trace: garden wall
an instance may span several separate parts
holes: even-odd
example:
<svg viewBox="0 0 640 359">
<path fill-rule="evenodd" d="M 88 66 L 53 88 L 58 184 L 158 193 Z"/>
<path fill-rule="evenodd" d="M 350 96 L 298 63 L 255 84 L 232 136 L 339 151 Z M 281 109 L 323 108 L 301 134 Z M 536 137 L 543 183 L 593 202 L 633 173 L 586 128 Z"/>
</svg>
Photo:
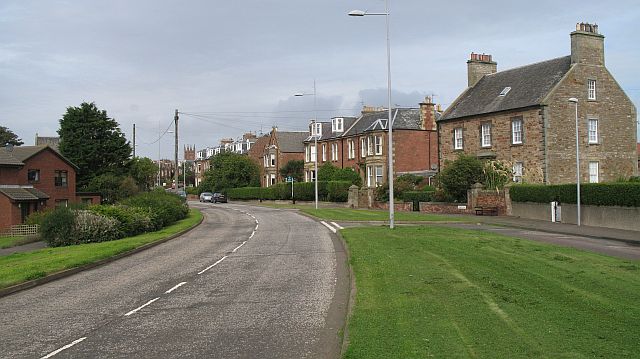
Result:
<svg viewBox="0 0 640 359">
<path fill-rule="evenodd" d="M 629 230 L 640 231 L 640 207 L 601 206 L 581 205 L 581 225 L 610 228 Z M 544 203 L 520 202 L 513 202 L 513 215 L 517 217 L 550 221 L 551 217 L 551 208 L 550 204 Z M 573 224 L 577 224 L 577 206 L 574 204 L 562 204 L 561 209 L 561 215 L 562 223 Z"/>
</svg>

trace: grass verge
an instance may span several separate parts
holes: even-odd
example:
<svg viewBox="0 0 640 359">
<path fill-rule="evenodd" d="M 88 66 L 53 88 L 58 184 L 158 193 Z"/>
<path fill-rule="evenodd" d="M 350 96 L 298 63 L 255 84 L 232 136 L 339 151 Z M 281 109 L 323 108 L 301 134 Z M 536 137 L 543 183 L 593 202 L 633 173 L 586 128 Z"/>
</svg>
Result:
<svg viewBox="0 0 640 359">
<path fill-rule="evenodd" d="M 39 240 L 37 236 L 22 236 L 14 237 L 4 236 L 0 236 L 0 249 L 10 248 L 13 247 L 29 243 L 35 242 Z"/>
<path fill-rule="evenodd" d="M 640 276 L 640 262 L 617 259 L 592 253 L 507 237 L 485 232 L 433 227 L 415 227 L 381 228 L 351 228 L 341 231 L 349 247 L 351 264 L 355 274 L 357 290 L 353 313 L 349 323 L 349 345 L 343 358 L 585 358 L 590 357 L 625 358 L 636 357 L 640 350 Z"/>
<path fill-rule="evenodd" d="M 328 220 L 357 221 L 389 221 L 389 212 L 384 210 L 369 210 L 342 208 L 321 208 L 317 209 L 305 207 L 300 209 L 303 212 L 321 219 Z M 452 216 L 433 214 L 429 214 L 417 212 L 395 212 L 394 220 L 398 221 L 421 222 L 436 222 L 440 221 L 453 222 L 464 222 L 471 221 L 472 219 L 460 216 Z"/>
<path fill-rule="evenodd" d="M 188 217 L 158 231 L 127 238 L 107 242 L 83 244 L 72 246 L 49 248 L 23 253 L 17 253 L 7 256 L 0 257 L 0 288 L 4 288 L 68 269 L 96 262 L 134 249 L 149 243 L 164 239 L 170 236 L 193 226 L 201 220 L 202 214 L 196 209 L 191 209 Z"/>
</svg>

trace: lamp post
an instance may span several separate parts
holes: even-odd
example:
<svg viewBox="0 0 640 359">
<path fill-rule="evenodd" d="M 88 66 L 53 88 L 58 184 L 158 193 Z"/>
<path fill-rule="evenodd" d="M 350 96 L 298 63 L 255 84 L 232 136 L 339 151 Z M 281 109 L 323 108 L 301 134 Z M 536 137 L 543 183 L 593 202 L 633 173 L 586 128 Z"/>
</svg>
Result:
<svg viewBox="0 0 640 359">
<path fill-rule="evenodd" d="M 576 142 L 576 172 L 577 194 L 577 225 L 580 226 L 581 224 L 581 211 L 580 188 L 580 171 L 579 148 L 579 134 L 578 111 L 578 98 L 571 98 L 567 100 L 575 105 L 575 120 Z"/>
<path fill-rule="evenodd" d="M 393 168 L 393 149 L 392 145 L 393 141 L 393 134 L 392 129 L 393 125 L 392 121 L 391 96 L 391 69 L 390 64 L 391 60 L 390 51 L 390 40 L 389 21 L 390 23 L 389 1 L 385 0 L 385 13 L 371 13 L 360 10 L 354 10 L 348 13 L 349 16 L 366 16 L 370 15 L 385 16 L 386 22 L 387 71 L 388 113 L 388 164 L 389 202 L 389 213 L 390 229 L 394 229 L 394 194 L 393 177 L 394 173 Z"/>
<path fill-rule="evenodd" d="M 159 124 L 159 129 L 158 148 L 158 169 L 157 184 L 159 188 L 161 185 L 161 139 L 163 135 L 160 131 L 160 122 Z M 175 131 L 169 130 L 164 133 L 172 133 Z"/>
<path fill-rule="evenodd" d="M 318 146 L 317 141 L 318 137 L 317 124 L 317 100 L 316 83 L 314 78 L 313 85 L 313 93 L 297 93 L 293 95 L 296 97 L 309 96 L 313 96 L 314 100 L 313 110 L 314 112 L 314 118 L 312 122 L 312 131 L 314 139 L 314 147 L 316 152 L 314 158 L 314 179 L 315 205 L 315 209 L 318 210 L 318 155 Z"/>
</svg>

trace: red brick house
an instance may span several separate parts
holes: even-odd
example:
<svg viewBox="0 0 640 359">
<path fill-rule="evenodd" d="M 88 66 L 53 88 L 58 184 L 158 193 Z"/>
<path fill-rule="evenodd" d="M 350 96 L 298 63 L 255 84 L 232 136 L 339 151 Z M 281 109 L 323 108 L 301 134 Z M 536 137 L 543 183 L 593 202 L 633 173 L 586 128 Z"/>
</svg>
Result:
<svg viewBox="0 0 640 359">
<path fill-rule="evenodd" d="M 11 147 L 0 148 L 0 229 L 22 223 L 30 213 L 53 206 L 66 206 L 70 203 L 82 202 L 99 203 L 100 198 L 94 194 L 88 194 L 76 193 L 76 172 L 78 168 L 58 152 L 49 146 L 27 146 Z"/>
<path fill-rule="evenodd" d="M 279 131 L 274 127 L 269 135 L 269 140 L 262 149 L 261 178 L 261 187 L 268 187 L 283 181 L 278 171 L 288 162 L 292 160 L 304 160 L 304 141 L 308 134 L 304 131 L 293 131 L 289 132 Z"/>
<path fill-rule="evenodd" d="M 574 98 L 578 100 L 580 171 L 582 182 L 603 182 L 636 175 L 638 171 L 636 108 L 605 66 L 604 49 L 604 36 L 598 33 L 597 25 L 580 23 L 570 35 L 571 40 L 570 55 L 499 72 L 491 55 L 472 54 L 468 62 L 468 88 L 452 103 L 438 122 L 440 164 L 444 167 L 446 160 L 455 160 L 459 152 L 487 159 L 503 160 L 513 163 L 514 181 L 554 184 L 576 182 L 576 104 L 568 100 Z"/>
<path fill-rule="evenodd" d="M 341 117 L 332 118 L 331 122 L 317 123 L 315 130 L 311 123 L 309 136 L 305 141 L 305 181 L 314 180 L 314 156 L 317 155 L 319 167 L 327 161 L 339 168 L 351 168 L 360 175 L 365 186 L 376 187 L 387 181 L 388 175 L 388 147 L 387 143 L 388 133 L 388 111 L 382 108 L 365 107 L 359 118 Z M 393 126 L 394 176 L 405 174 L 413 174 L 430 177 L 437 173 L 438 155 L 436 120 L 440 115 L 429 97 L 417 108 L 400 108 L 392 109 Z M 319 152 L 315 150 L 314 136 L 317 132 Z"/>
</svg>

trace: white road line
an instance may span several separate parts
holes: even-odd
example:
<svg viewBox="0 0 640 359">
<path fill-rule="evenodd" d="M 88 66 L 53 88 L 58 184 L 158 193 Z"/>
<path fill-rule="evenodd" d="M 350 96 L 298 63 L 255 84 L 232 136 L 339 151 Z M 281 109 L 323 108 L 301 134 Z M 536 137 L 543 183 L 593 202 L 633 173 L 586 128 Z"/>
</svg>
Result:
<svg viewBox="0 0 640 359">
<path fill-rule="evenodd" d="M 187 283 L 188 282 L 182 282 L 178 284 L 165 292 L 165 294 L 169 294 L 170 293 L 176 289 Z"/>
<path fill-rule="evenodd" d="M 200 274 L 199 275 L 207 271 L 217 265 L 225 259 L 227 258 L 227 256 L 223 256 L 222 258 L 213 264 L 201 271 L 196 274 Z"/>
<path fill-rule="evenodd" d="M 343 229 L 345 228 L 341 226 L 335 222 L 331 222 L 331 224 L 335 226 L 335 227 L 339 229 Z"/>
<path fill-rule="evenodd" d="M 125 314 L 125 316 L 129 316 L 133 314 L 147 306 L 151 304 L 160 298 L 158 297 L 149 301 L 143 305 Z"/>
<path fill-rule="evenodd" d="M 246 243 L 246 241 L 245 241 L 242 243 L 234 249 L 233 249 L 232 253 L 234 253 Z"/>
<path fill-rule="evenodd" d="M 67 349 L 87 339 L 87 337 L 83 337 L 79 339 L 78 339 L 67 345 L 63 346 L 63 347 L 52 352 L 47 355 L 42 357 L 41 359 L 46 359 L 54 356 L 62 351 Z"/>
<path fill-rule="evenodd" d="M 260 225 L 256 224 L 254 231 L 257 231 L 259 226 Z"/>
<path fill-rule="evenodd" d="M 254 231 L 256 230 L 252 231 L 251 236 L 250 234 L 249 239 L 253 238 L 254 234 L 255 236 L 256 231 Z"/>
<path fill-rule="evenodd" d="M 329 229 L 334 233 L 338 232 L 337 231 L 337 230 L 330 225 L 325 222 L 326 221 L 321 221 L 322 224 Z"/>
<path fill-rule="evenodd" d="M 259 224 L 259 222 L 256 218 L 255 220 L 255 223 L 258 224 Z"/>
</svg>

